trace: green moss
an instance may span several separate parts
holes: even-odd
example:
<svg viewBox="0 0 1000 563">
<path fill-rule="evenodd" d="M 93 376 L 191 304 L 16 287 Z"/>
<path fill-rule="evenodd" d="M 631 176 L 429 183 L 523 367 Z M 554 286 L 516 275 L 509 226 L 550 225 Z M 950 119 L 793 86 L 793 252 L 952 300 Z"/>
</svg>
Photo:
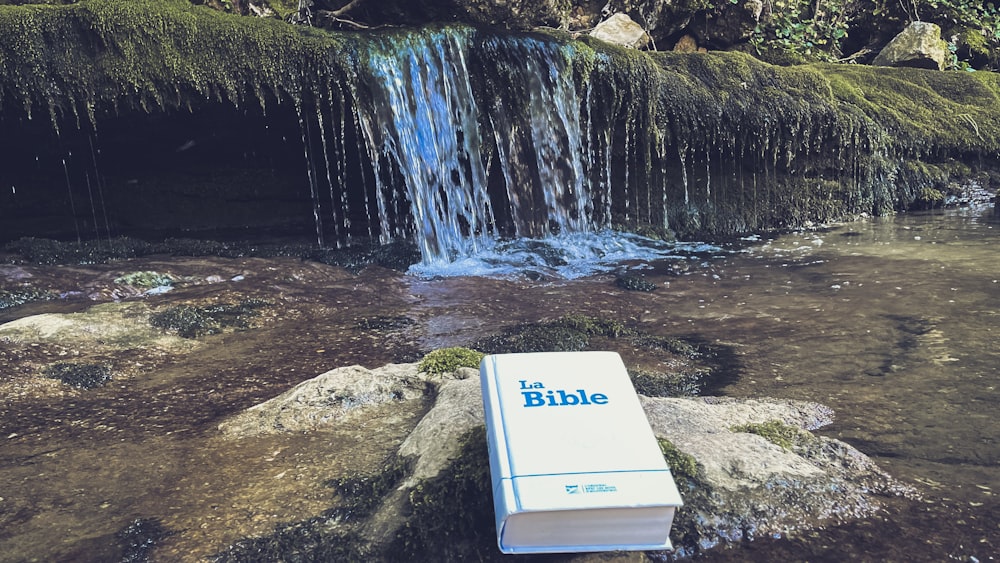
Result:
<svg viewBox="0 0 1000 563">
<path fill-rule="evenodd" d="M 731 427 L 730 430 L 734 432 L 756 434 L 781 447 L 786 450 L 790 450 L 794 447 L 811 441 L 812 435 L 795 426 L 789 425 L 779 420 L 772 420 L 762 423 L 750 423 Z"/>
<path fill-rule="evenodd" d="M 30 114 L 40 110 L 55 119 L 60 115 L 92 117 L 95 111 L 114 111 L 120 102 L 139 108 L 185 107 L 207 99 L 224 100 L 239 105 L 250 97 L 265 105 L 268 100 L 298 99 L 302 96 L 303 76 L 332 79 L 338 68 L 331 59 L 341 48 L 335 37 L 270 19 L 236 17 L 178 0 L 91 0 L 67 6 L 0 7 L 0 58 L 19 63 L 0 67 L 0 105 L 6 109 L 19 105 Z M 73 48 L 53 49 L 51 45 L 67 45 Z"/>
<path fill-rule="evenodd" d="M 485 354 L 478 351 L 462 347 L 453 347 L 435 350 L 425 355 L 418 365 L 418 371 L 433 375 L 438 375 L 453 372 L 462 367 L 477 368 Z"/>
<path fill-rule="evenodd" d="M 691 481 L 697 481 L 698 477 L 698 464 L 694 457 L 679 450 L 673 443 L 666 439 L 662 438 L 657 439 L 661 451 L 675 479 L 685 479 Z"/>
</svg>

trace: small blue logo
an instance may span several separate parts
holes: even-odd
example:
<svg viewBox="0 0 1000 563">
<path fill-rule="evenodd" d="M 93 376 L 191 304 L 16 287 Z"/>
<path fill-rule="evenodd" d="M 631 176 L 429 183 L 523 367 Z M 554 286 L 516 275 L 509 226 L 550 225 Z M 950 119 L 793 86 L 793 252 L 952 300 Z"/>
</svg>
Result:
<svg viewBox="0 0 1000 563">
<path fill-rule="evenodd" d="M 580 489 L 579 485 L 565 485 L 565 487 L 566 493 L 571 494 L 576 494 L 580 493 Z"/>
</svg>

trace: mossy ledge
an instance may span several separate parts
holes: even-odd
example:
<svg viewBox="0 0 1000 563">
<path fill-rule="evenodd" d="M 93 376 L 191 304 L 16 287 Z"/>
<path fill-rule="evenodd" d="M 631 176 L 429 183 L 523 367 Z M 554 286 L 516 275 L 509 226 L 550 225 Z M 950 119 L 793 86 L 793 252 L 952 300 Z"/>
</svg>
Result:
<svg viewBox="0 0 1000 563">
<path fill-rule="evenodd" d="M 991 72 L 963 73 L 821 64 L 777 68 L 740 53 L 646 53 L 616 48 L 590 38 L 573 39 L 563 34 L 504 35 L 461 27 L 342 33 L 325 32 L 272 19 L 240 18 L 178 0 L 86 0 L 70 5 L 0 6 L 0 150 L 15 150 L 19 128 L 50 120 L 53 129 L 98 130 L 98 124 L 125 113 L 156 113 L 220 105 L 240 111 L 288 115 L 291 130 L 344 123 L 353 142 L 363 138 L 353 112 L 373 113 L 364 71 L 372 53 L 393 48 L 393 37 L 408 36 L 430 43 L 458 35 L 470 69 L 471 88 L 481 107 L 523 108 L 527 78 L 517 72 L 519 61 L 535 51 L 516 48 L 524 39 L 557 49 L 568 65 L 562 75 L 575 81 L 585 151 L 592 157 L 584 173 L 590 186 L 604 186 L 593 203 L 603 222 L 638 231 L 670 229 L 683 237 L 797 227 L 804 224 L 934 205 L 942 186 L 967 176 L 955 162 L 996 169 L 1000 143 L 1000 78 Z M 348 170 L 352 179 L 330 189 L 353 193 L 343 200 L 363 198 L 358 177 L 373 177 L 372 155 L 348 142 L 338 160 L 362 163 Z M 391 233 L 413 229 L 407 220 L 368 215 L 368 233 L 392 241 Z M 502 152 L 487 140 L 481 150 L 485 162 Z M 57 158 L 50 184 L 59 187 L 62 179 Z M 489 120 L 481 117 L 479 126 L 490 129 Z"/>
</svg>

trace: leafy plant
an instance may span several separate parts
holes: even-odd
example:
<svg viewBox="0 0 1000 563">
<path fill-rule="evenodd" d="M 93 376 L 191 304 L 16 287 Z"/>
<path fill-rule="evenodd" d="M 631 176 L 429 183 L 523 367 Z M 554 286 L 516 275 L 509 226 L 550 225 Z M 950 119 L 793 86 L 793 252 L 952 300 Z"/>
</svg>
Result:
<svg viewBox="0 0 1000 563">
<path fill-rule="evenodd" d="M 769 47 L 797 55 L 809 60 L 818 60 L 831 61 L 840 58 L 842 42 L 848 37 L 850 23 L 846 9 L 846 0 L 838 0 L 826 2 L 814 2 L 807 0 L 773 0 L 769 3 L 771 17 L 763 19 L 755 28 L 750 41 L 760 51 L 765 44 Z"/>
</svg>

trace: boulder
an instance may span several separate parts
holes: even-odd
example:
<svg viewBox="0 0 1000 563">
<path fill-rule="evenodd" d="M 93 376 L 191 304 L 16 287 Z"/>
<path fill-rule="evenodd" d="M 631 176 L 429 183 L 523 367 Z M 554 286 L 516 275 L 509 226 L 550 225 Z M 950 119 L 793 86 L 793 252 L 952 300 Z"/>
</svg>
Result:
<svg viewBox="0 0 1000 563">
<path fill-rule="evenodd" d="M 675 519 L 673 536 L 680 555 L 693 555 L 702 549 L 752 536 L 774 536 L 869 515 L 881 508 L 880 498 L 889 495 L 916 496 L 914 490 L 895 481 L 858 450 L 840 441 L 815 435 L 809 432 L 832 422 L 832 410 L 817 403 L 790 400 L 705 397 L 687 398 L 639 398 L 657 438 L 669 443 L 688 461 L 674 471 L 685 504 Z M 402 528 L 410 526 L 407 499 L 439 478 L 446 479 L 452 464 L 469 462 L 462 456 L 476 455 L 478 467 L 485 467 L 485 448 L 463 449 L 462 440 L 485 423 L 478 372 L 467 367 L 437 379 L 418 374 L 416 364 L 401 364 L 370 370 L 356 366 L 334 370 L 303 384 L 272 400 L 252 408 L 222 426 L 224 432 L 233 435 L 300 430 L 338 424 L 356 411 L 420 396 L 423 384 L 438 386 L 433 405 L 399 447 L 396 458 L 408 460 L 413 470 L 382 498 L 377 510 L 356 527 L 368 549 L 384 549 Z M 752 426 L 776 427 L 792 434 L 791 440 L 780 440 Z M 490 490 L 489 482 L 482 482 L 476 489 Z M 363 426 L 370 429 L 377 417 Z M 485 471 L 476 479 L 489 479 Z M 378 416 L 392 411 L 384 407 Z"/>
<path fill-rule="evenodd" d="M 910 67 L 940 70 L 944 70 L 948 48 L 947 43 L 941 39 L 941 29 L 937 24 L 916 21 L 912 23 L 885 46 L 871 63 L 876 66 Z"/>
<path fill-rule="evenodd" d="M 254 406 L 223 422 L 219 427 L 223 434 L 232 438 L 238 438 L 283 432 L 298 432 L 320 429 L 360 417 L 383 405 L 420 399 L 424 397 L 427 387 L 425 381 L 418 372 L 417 364 L 390 364 L 371 371 L 361 366 L 352 366 L 335 369 L 303 382 L 272 399 Z M 380 416 L 391 416 L 391 413 L 380 411 Z"/>
<path fill-rule="evenodd" d="M 643 48 L 650 44 L 650 37 L 643 28 L 624 13 L 616 13 L 600 23 L 590 32 L 591 36 L 610 43 L 632 48 Z"/>
</svg>

